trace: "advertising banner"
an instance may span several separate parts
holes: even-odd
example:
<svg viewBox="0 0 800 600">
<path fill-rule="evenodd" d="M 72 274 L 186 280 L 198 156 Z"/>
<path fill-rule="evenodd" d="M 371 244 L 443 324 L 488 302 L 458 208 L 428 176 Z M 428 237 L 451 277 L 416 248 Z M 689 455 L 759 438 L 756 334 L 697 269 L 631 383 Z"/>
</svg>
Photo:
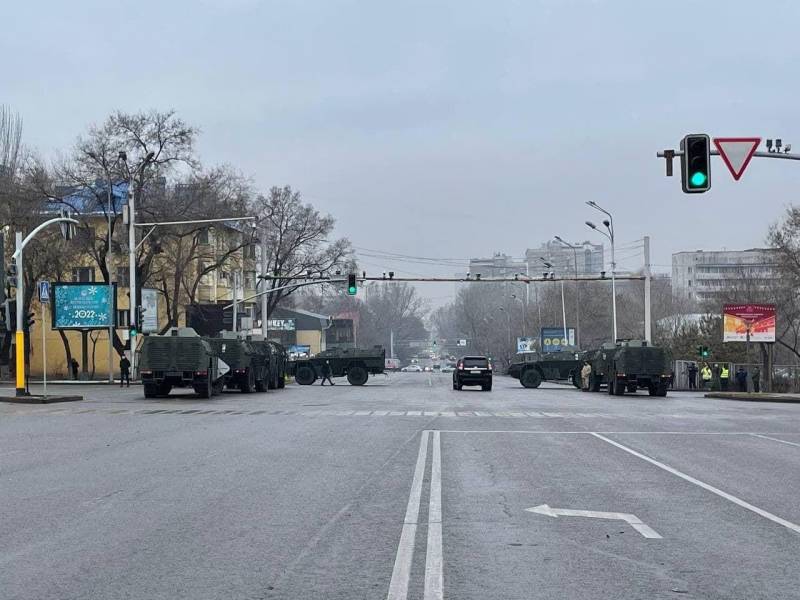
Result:
<svg viewBox="0 0 800 600">
<path fill-rule="evenodd" d="M 141 305 L 143 309 L 142 319 L 142 323 L 137 324 L 143 333 L 153 333 L 159 331 L 158 322 L 158 298 L 159 294 L 157 290 L 144 288 L 141 291 Z"/>
<path fill-rule="evenodd" d="M 776 342 L 776 312 L 774 304 L 724 304 L 723 309 L 723 342 L 743 342 L 747 340 L 749 330 L 749 337 L 751 342 Z"/>
<path fill-rule="evenodd" d="M 569 346 L 575 346 L 575 328 L 567 328 L 567 339 L 564 338 L 564 327 L 543 327 L 541 330 L 541 352 L 556 352 L 564 350 Z"/>
<path fill-rule="evenodd" d="M 295 331 L 296 327 L 295 319 L 268 319 L 268 329 L 271 331 Z"/>
<path fill-rule="evenodd" d="M 105 284 L 83 283 L 53 283 L 52 288 L 53 305 L 52 314 L 53 321 L 52 325 L 54 329 L 105 329 L 114 323 L 114 317 L 116 313 L 116 284 L 111 289 Z"/>
<path fill-rule="evenodd" d="M 531 337 L 517 337 L 517 353 L 530 352 L 535 351 L 535 338 Z"/>
</svg>

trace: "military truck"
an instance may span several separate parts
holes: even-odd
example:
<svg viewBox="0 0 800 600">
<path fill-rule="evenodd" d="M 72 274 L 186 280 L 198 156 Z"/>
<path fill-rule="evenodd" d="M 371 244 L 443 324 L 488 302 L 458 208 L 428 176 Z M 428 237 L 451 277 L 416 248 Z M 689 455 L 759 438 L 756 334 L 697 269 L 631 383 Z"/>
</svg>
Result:
<svg viewBox="0 0 800 600">
<path fill-rule="evenodd" d="M 144 338 L 138 363 L 139 375 L 143 382 L 145 398 L 151 398 L 168 395 L 173 387 L 192 387 L 200 397 L 207 398 L 222 391 L 225 376 L 230 369 L 218 353 L 207 340 L 201 337 L 191 328 L 173 328 L 163 335 L 151 335 Z"/>
<path fill-rule="evenodd" d="M 257 355 L 259 360 L 263 362 L 268 373 L 267 377 L 259 384 L 257 381 L 256 388 L 257 391 L 265 391 L 268 389 L 279 389 L 285 387 L 285 380 L 287 367 L 288 355 L 284 347 L 277 342 L 265 340 L 263 336 L 259 335 L 248 335 L 246 338 L 252 349 Z"/>
<path fill-rule="evenodd" d="M 581 354 L 575 351 L 566 351 L 561 351 L 548 353 L 526 352 L 518 354 L 509 367 L 507 373 L 511 376 L 519 380 L 522 385 L 527 388 L 538 388 L 543 381 L 548 380 L 554 381 L 561 380 L 567 380 L 577 387 L 580 387 L 580 372 L 582 364 Z"/>
<path fill-rule="evenodd" d="M 346 376 L 349 383 L 355 386 L 360 386 L 367 382 L 369 374 L 378 374 L 384 372 L 385 364 L 385 349 L 380 346 L 376 346 L 371 349 L 345 348 L 339 348 L 324 351 L 310 358 L 305 358 L 292 361 L 291 370 L 297 383 L 301 385 L 311 385 L 323 374 L 323 364 L 329 363 L 332 378 Z"/>
<path fill-rule="evenodd" d="M 269 346 L 270 352 L 270 358 L 271 372 L 275 374 L 274 379 L 270 381 L 271 389 L 281 389 L 285 387 L 285 382 L 289 367 L 289 360 L 288 353 L 284 346 L 274 341 L 268 341 L 265 343 Z"/>
<path fill-rule="evenodd" d="M 639 389 L 647 389 L 651 396 L 666 396 L 670 378 L 665 349 L 651 346 L 644 340 L 631 340 L 615 343 L 603 344 L 600 349 L 587 354 L 587 358 L 592 368 L 588 389 L 595 392 L 600 391 L 601 385 L 606 385 L 609 395 L 623 395 L 627 392 L 634 393 Z"/>
<path fill-rule="evenodd" d="M 253 391 L 265 391 L 274 374 L 270 372 L 270 364 L 269 355 L 256 343 L 245 339 L 241 339 L 236 332 L 222 331 L 217 338 L 205 338 L 225 363 L 229 365 L 230 369 L 224 377 L 224 384 L 228 389 L 237 388 L 243 393 L 249 393 Z"/>
</svg>

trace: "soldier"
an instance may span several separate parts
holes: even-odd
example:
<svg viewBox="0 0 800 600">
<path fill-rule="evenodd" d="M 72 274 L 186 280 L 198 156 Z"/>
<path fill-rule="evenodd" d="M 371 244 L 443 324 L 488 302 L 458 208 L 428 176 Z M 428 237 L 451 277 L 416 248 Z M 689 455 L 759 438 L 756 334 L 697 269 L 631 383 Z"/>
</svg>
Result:
<svg viewBox="0 0 800 600">
<path fill-rule="evenodd" d="M 737 391 L 742 392 L 747 392 L 747 372 L 743 366 L 739 366 L 735 378 L 737 387 Z"/>
<path fill-rule="evenodd" d="M 70 364 L 73 378 L 73 380 L 78 380 L 79 362 L 73 357 Z"/>
<path fill-rule="evenodd" d="M 123 388 L 123 382 L 127 382 L 127 387 L 130 387 L 130 368 L 131 364 L 129 360 L 126 355 L 122 352 L 119 363 L 120 371 L 120 387 Z"/>
<path fill-rule="evenodd" d="M 323 364 L 321 368 L 322 379 L 320 385 L 324 385 L 326 380 L 331 384 L 329 385 L 335 385 L 332 379 L 332 372 L 329 360 L 326 360 Z"/>
<path fill-rule="evenodd" d="M 588 361 L 584 361 L 584 365 L 581 370 L 580 375 L 581 373 L 582 390 L 585 391 L 589 390 L 589 383 L 591 372 L 591 366 Z"/>
<path fill-rule="evenodd" d="M 753 386 L 753 390 L 756 394 L 760 392 L 760 369 L 757 365 L 751 374 L 751 378 Z"/>
<path fill-rule="evenodd" d="M 690 390 L 696 389 L 696 383 L 698 371 L 697 364 L 693 362 L 689 364 L 688 371 L 688 385 Z"/>
</svg>

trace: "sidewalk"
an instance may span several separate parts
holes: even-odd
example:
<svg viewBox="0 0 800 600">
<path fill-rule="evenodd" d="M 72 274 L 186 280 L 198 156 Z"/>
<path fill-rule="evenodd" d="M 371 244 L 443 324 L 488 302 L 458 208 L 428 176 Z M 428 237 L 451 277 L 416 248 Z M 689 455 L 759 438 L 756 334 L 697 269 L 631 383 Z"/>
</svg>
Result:
<svg viewBox="0 0 800 600">
<path fill-rule="evenodd" d="M 107 379 L 101 380 L 57 380 L 47 379 L 47 385 L 97 385 L 119 385 L 120 381 L 114 379 L 114 383 L 109 383 Z M 15 381 L 0 381 L 0 387 L 15 387 Z M 44 382 L 40 379 L 30 379 L 29 384 L 41 385 Z M 138 385 L 142 382 L 132 380 L 131 385 Z"/>
<path fill-rule="evenodd" d="M 790 394 L 742 392 L 711 392 L 705 394 L 705 398 L 723 399 L 744 401 L 765 402 L 800 403 L 800 394 Z"/>
</svg>

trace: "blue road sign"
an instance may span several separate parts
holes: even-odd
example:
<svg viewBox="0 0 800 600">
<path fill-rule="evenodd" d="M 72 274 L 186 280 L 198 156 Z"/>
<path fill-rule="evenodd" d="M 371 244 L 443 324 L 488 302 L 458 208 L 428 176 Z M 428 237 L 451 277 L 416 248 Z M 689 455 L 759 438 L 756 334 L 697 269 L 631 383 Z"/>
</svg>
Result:
<svg viewBox="0 0 800 600">
<path fill-rule="evenodd" d="M 40 303 L 44 304 L 50 302 L 50 283 L 47 281 L 40 281 L 38 284 L 38 294 Z"/>
<path fill-rule="evenodd" d="M 557 352 L 566 349 L 566 346 L 575 346 L 575 329 L 567 327 L 567 339 L 564 339 L 564 327 L 543 327 L 541 330 L 541 352 Z"/>
</svg>

